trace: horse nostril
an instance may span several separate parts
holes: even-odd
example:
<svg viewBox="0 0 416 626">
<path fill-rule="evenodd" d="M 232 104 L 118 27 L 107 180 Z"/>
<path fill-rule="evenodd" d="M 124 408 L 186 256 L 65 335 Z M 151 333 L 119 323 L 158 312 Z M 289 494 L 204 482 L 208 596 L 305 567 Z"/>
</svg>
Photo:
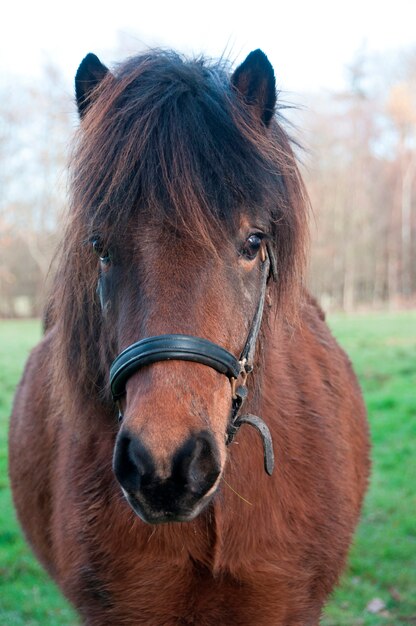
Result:
<svg viewBox="0 0 416 626">
<path fill-rule="evenodd" d="M 213 438 L 209 433 L 203 432 L 196 436 L 191 437 L 175 454 L 172 465 L 172 478 L 176 483 L 181 483 L 197 496 L 201 497 L 213 486 L 221 471 L 217 447 Z"/>
<path fill-rule="evenodd" d="M 205 431 L 190 436 L 174 453 L 172 457 L 160 461 L 160 468 L 143 442 L 124 427 L 117 437 L 113 461 L 113 467 L 116 478 L 122 487 L 129 503 L 138 515 L 145 521 L 155 522 L 190 519 L 198 504 L 216 482 L 221 471 L 219 452 L 213 436 Z"/>
<path fill-rule="evenodd" d="M 146 448 L 137 437 L 126 431 L 120 431 L 116 443 L 113 460 L 113 468 L 116 478 L 124 489 L 130 493 L 138 491 L 141 485 L 142 479 L 146 476 L 150 476 L 154 474 L 155 468 L 150 454 Z"/>
</svg>

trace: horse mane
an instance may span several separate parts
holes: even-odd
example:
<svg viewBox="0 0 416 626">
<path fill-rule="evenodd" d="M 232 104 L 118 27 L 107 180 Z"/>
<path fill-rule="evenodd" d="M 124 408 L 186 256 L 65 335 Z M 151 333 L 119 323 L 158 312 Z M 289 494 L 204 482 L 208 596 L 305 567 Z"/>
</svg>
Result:
<svg viewBox="0 0 416 626">
<path fill-rule="evenodd" d="M 276 306 L 289 316 L 297 309 L 304 268 L 308 202 L 289 137 L 283 125 L 279 107 L 268 130 L 256 120 L 252 111 L 231 83 L 228 63 L 223 60 L 215 62 L 202 58 L 187 60 L 171 51 L 153 51 L 130 59 L 117 67 L 114 73 L 109 72 L 95 90 L 91 105 L 76 136 L 70 170 L 71 204 L 48 309 L 48 324 L 53 327 L 59 349 L 55 351 L 54 371 L 62 391 L 77 390 L 79 397 L 101 394 L 104 399 L 108 398 L 107 381 L 109 363 L 114 356 L 111 346 L 104 336 L 101 309 L 96 295 L 97 261 L 91 251 L 91 237 L 99 233 L 105 244 L 140 233 L 140 223 L 164 224 L 197 245 L 213 248 L 215 233 L 229 233 L 242 212 L 249 215 L 267 215 L 279 274 L 275 289 Z"/>
</svg>

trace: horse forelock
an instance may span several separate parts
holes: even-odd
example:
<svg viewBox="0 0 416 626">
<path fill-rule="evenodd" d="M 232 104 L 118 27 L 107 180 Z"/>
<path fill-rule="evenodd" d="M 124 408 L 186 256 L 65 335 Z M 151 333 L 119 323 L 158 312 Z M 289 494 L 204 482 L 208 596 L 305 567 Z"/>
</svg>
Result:
<svg viewBox="0 0 416 626">
<path fill-rule="evenodd" d="M 153 223 L 157 228 L 169 227 L 188 237 L 189 244 L 214 248 L 213 241 L 219 232 L 230 233 L 241 215 L 260 216 L 270 225 L 279 272 L 275 296 L 281 306 L 293 303 L 298 293 L 305 255 L 307 199 L 288 136 L 277 118 L 267 130 L 253 119 L 253 114 L 232 87 L 226 62 L 209 62 L 203 59 L 188 61 L 172 52 L 154 52 L 130 59 L 104 78 L 96 91 L 94 99 L 77 135 L 71 166 L 71 208 L 52 298 L 63 354 L 59 357 L 61 366 L 79 389 L 103 388 L 108 360 L 101 334 L 101 313 L 94 293 L 97 279 L 96 264 L 88 242 L 92 235 L 99 232 L 108 242 L 124 240 L 141 229 L 139 225 Z"/>
</svg>

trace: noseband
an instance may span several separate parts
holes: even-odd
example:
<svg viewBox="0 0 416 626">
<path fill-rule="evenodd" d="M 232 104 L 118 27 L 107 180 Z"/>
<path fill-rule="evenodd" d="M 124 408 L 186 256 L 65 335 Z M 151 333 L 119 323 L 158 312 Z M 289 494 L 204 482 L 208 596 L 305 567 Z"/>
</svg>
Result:
<svg viewBox="0 0 416 626">
<path fill-rule="evenodd" d="M 230 423 L 227 430 L 227 444 L 231 443 L 241 424 L 249 424 L 257 429 L 262 438 L 264 454 L 264 466 L 267 473 L 271 476 L 274 465 L 274 455 L 271 435 L 268 427 L 261 418 L 251 414 L 240 415 L 241 408 L 247 397 L 247 377 L 253 370 L 256 345 L 261 325 L 268 280 L 270 273 L 275 280 L 276 273 L 272 251 L 263 249 L 261 272 L 262 277 L 260 299 L 245 344 L 239 359 L 224 348 L 206 339 L 189 335 L 175 334 L 160 335 L 143 339 L 129 346 L 116 357 L 110 368 L 110 382 L 113 399 L 117 403 L 125 393 L 126 382 L 137 371 L 143 367 L 159 361 L 172 360 L 181 360 L 197 362 L 210 367 L 229 378 L 232 392 L 232 405 Z"/>
</svg>

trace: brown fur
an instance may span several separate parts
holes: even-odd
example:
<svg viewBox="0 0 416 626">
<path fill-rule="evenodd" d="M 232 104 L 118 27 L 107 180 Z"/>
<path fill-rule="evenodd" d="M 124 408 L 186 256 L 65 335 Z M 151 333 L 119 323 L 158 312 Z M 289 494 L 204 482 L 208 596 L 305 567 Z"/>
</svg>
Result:
<svg viewBox="0 0 416 626">
<path fill-rule="evenodd" d="M 85 117 L 73 166 L 73 202 L 48 315 L 48 331 L 30 357 L 16 396 L 10 431 L 10 472 L 16 509 L 26 536 L 40 560 L 88 625 L 205 626 L 317 626 L 323 605 L 341 573 L 360 510 L 369 470 L 367 429 L 362 397 L 349 361 L 330 334 L 317 304 L 300 289 L 305 254 L 307 201 L 288 138 L 277 120 L 267 128 L 255 120 L 259 103 L 252 109 L 228 86 L 222 66 L 205 66 L 201 61 L 185 64 L 178 56 L 161 53 L 134 59 L 104 78 Z M 129 507 L 112 472 L 113 447 L 119 427 L 108 391 L 108 367 L 118 352 L 141 337 L 176 332 L 205 337 L 239 355 L 259 297 L 258 260 L 246 261 L 235 250 L 254 228 L 266 230 L 277 256 L 278 283 L 267 288 L 271 305 L 265 315 L 247 409 L 262 416 L 272 432 L 277 463 L 271 479 L 263 472 L 261 442 L 255 432 L 244 426 L 228 449 L 224 444 L 230 406 L 230 385 L 225 377 L 200 364 L 181 362 L 157 363 L 136 373 L 127 384 L 124 427 L 137 434 L 151 451 L 161 475 L 168 470 L 172 453 L 193 431 L 209 428 L 220 451 L 221 475 L 213 499 L 193 521 L 152 526 L 143 522 Z M 102 314 L 95 293 L 97 269 L 89 238 L 97 232 L 114 251 L 108 313 Z M 198 115 L 200 154 L 192 141 L 194 116 Z M 214 116 L 219 136 L 208 121 Z"/>
</svg>

